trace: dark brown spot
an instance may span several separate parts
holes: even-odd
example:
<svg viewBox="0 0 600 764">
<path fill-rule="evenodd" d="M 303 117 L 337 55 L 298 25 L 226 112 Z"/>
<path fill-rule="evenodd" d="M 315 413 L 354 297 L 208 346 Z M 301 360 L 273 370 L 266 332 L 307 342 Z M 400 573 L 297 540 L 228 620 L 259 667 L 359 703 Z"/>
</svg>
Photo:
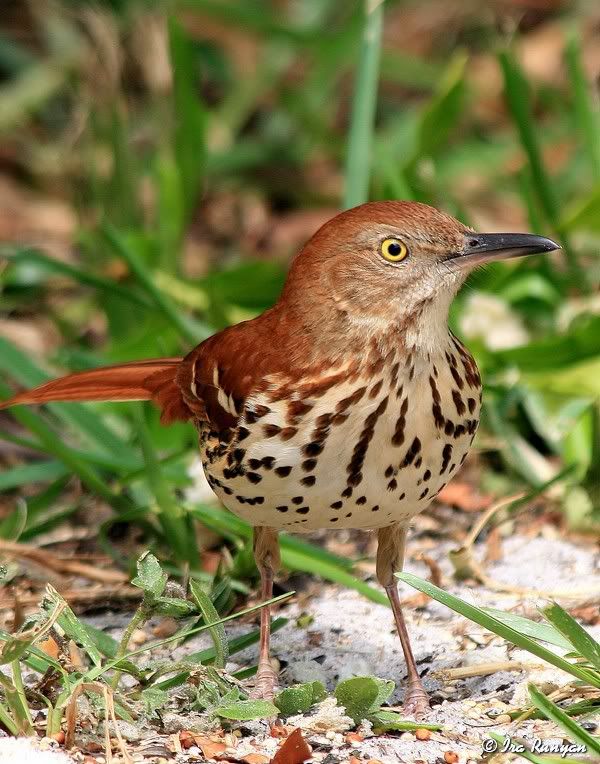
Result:
<svg viewBox="0 0 600 764">
<path fill-rule="evenodd" d="M 262 464 L 261 460 L 253 458 L 248 461 L 248 464 L 251 469 L 255 470 L 261 467 L 263 465 Z"/>
<path fill-rule="evenodd" d="M 297 433 L 297 428 L 293 427 L 288 427 L 281 429 L 280 433 L 281 439 L 285 441 L 289 440 L 294 437 Z"/>
<path fill-rule="evenodd" d="M 312 475 L 311 476 L 307 476 L 301 479 L 301 483 L 306 486 L 312 486 L 314 485 L 316 481 L 316 477 Z"/>
<path fill-rule="evenodd" d="M 400 465 L 400 468 L 404 468 L 410 465 L 415 459 L 417 455 L 421 449 L 421 440 L 416 436 L 407 451 L 404 459 Z"/>
<path fill-rule="evenodd" d="M 366 496 L 362 496 L 356 499 L 356 504 L 358 505 L 362 505 L 366 503 Z"/>
<path fill-rule="evenodd" d="M 388 483 L 387 488 L 390 491 L 394 491 L 397 487 L 397 480 L 395 479 L 393 479 Z"/>
<path fill-rule="evenodd" d="M 336 408 L 336 412 L 339 413 L 344 412 L 348 408 L 353 405 L 357 403 L 361 400 L 365 393 L 367 388 L 362 386 L 349 396 L 343 399 L 337 404 Z"/>
<path fill-rule="evenodd" d="M 425 482 L 428 481 L 431 477 L 431 472 L 428 468 L 423 475 L 423 479 Z"/>
<path fill-rule="evenodd" d="M 394 467 L 391 465 L 389 465 L 384 474 L 386 478 L 390 478 L 393 474 L 394 470 Z"/>
<path fill-rule="evenodd" d="M 317 464 L 317 460 L 315 459 L 307 459 L 302 462 L 302 469 L 307 472 L 311 471 L 315 468 Z"/>
<path fill-rule="evenodd" d="M 241 441 L 248 437 L 250 433 L 250 430 L 242 426 L 239 426 L 237 432 L 237 441 Z"/>
<path fill-rule="evenodd" d="M 453 389 L 452 393 L 452 397 L 458 414 L 461 416 L 465 413 L 466 409 L 464 402 L 461 396 L 459 391 Z"/>
<path fill-rule="evenodd" d="M 247 474 L 246 472 L 246 477 L 251 483 L 256 484 L 262 481 L 262 477 L 260 474 L 253 472 L 248 472 Z"/>
<path fill-rule="evenodd" d="M 304 515 L 309 513 L 309 507 L 305 506 L 303 507 L 299 507 L 296 511 L 297 514 L 301 514 Z"/>
<path fill-rule="evenodd" d="M 245 449 L 237 448 L 231 453 L 233 453 L 233 457 L 238 463 L 241 462 L 246 452 Z"/>
<path fill-rule="evenodd" d="M 303 453 L 307 456 L 316 456 L 323 452 L 324 447 L 322 443 L 314 441 L 304 446 Z"/>
<path fill-rule="evenodd" d="M 292 503 L 297 504 L 302 504 L 302 503 L 304 500 L 303 496 L 296 496 L 291 499 Z"/>
<path fill-rule="evenodd" d="M 429 488 L 425 488 L 421 494 L 419 498 L 420 500 L 426 497 L 429 492 Z"/>
<path fill-rule="evenodd" d="M 446 420 L 445 424 L 444 431 L 446 435 L 452 435 L 455 430 L 455 426 L 453 422 L 450 420 Z"/>
<path fill-rule="evenodd" d="M 374 512 L 379 511 L 379 505 L 376 505 L 372 507 L 371 511 Z"/>
<path fill-rule="evenodd" d="M 379 393 L 382 387 L 383 383 L 383 379 L 380 379 L 378 382 L 373 385 L 369 392 L 369 397 L 370 399 L 374 399 Z"/>
<path fill-rule="evenodd" d="M 276 510 L 282 513 L 286 513 L 288 510 L 288 508 L 289 507 L 281 505 L 283 506 L 278 506 L 277 505 Z"/>
<path fill-rule="evenodd" d="M 302 418 L 306 414 L 311 411 L 314 405 L 300 400 L 293 400 L 288 403 L 288 422 L 291 424 L 297 424 L 298 420 Z"/>
<path fill-rule="evenodd" d="M 336 501 L 329 506 L 334 509 L 339 509 L 343 506 L 343 502 L 341 501 Z"/>
<path fill-rule="evenodd" d="M 276 474 L 280 477 L 286 477 L 291 473 L 292 467 L 290 466 L 281 466 L 283 467 L 278 467 L 274 470 Z"/>
<path fill-rule="evenodd" d="M 453 449 L 453 444 L 447 443 L 444 447 L 442 453 L 442 458 L 443 458 L 441 467 L 440 471 L 440 475 L 444 473 L 447 468 L 451 458 Z"/>
<path fill-rule="evenodd" d="M 464 387 L 464 381 L 454 366 L 450 366 L 450 371 L 455 382 L 461 391 Z"/>
<path fill-rule="evenodd" d="M 347 513 L 345 517 L 348 518 L 352 517 L 352 512 L 348 512 L 350 513 Z"/>
<path fill-rule="evenodd" d="M 262 458 L 262 465 L 265 469 L 270 470 L 273 466 L 275 462 L 275 457 L 269 456 Z"/>
<path fill-rule="evenodd" d="M 342 497 L 347 498 L 351 497 L 353 490 L 352 486 L 348 486 L 341 492 Z"/>
<path fill-rule="evenodd" d="M 273 437 L 277 435 L 282 432 L 282 428 L 277 425 L 273 424 L 268 424 L 263 426 L 263 432 L 266 437 Z"/>
<path fill-rule="evenodd" d="M 404 498 L 405 500 L 406 494 L 404 491 L 399 497 L 399 501 L 403 500 Z"/>
<path fill-rule="evenodd" d="M 476 406 L 476 402 L 474 398 L 469 397 L 467 403 L 469 411 L 472 414 L 474 411 Z"/>
<path fill-rule="evenodd" d="M 337 517 L 332 517 L 334 518 L 330 518 L 330 522 L 332 522 L 333 523 L 338 521 L 340 519 Z"/>
</svg>

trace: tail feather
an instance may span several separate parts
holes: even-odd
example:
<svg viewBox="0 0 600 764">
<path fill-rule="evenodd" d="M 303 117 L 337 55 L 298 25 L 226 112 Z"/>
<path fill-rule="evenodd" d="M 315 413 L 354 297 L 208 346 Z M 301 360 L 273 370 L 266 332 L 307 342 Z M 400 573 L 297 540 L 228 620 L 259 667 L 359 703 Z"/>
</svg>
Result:
<svg viewBox="0 0 600 764">
<path fill-rule="evenodd" d="M 190 414 L 182 399 L 182 395 L 176 380 L 177 369 L 182 359 L 177 357 L 133 362 L 74 373 L 58 379 L 47 382 L 35 388 L 19 393 L 8 400 L 0 402 L 0 409 L 22 404 L 40 404 L 59 401 L 126 401 L 153 400 L 162 408 L 164 421 L 189 418 Z"/>
</svg>

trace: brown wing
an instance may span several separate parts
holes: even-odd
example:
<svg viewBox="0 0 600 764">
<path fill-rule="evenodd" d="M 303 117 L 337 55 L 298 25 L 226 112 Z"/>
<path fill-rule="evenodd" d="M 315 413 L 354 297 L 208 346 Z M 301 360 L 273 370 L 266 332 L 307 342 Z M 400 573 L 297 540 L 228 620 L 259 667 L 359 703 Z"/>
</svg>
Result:
<svg viewBox="0 0 600 764">
<path fill-rule="evenodd" d="M 195 401 L 202 401 L 206 420 L 214 431 L 224 434 L 236 427 L 250 394 L 258 391 L 266 385 L 265 378 L 281 370 L 282 361 L 269 310 L 257 319 L 232 326 L 209 338 L 184 358 L 177 373 L 177 382 L 182 391 L 182 396 L 188 406 L 193 406 Z"/>
</svg>

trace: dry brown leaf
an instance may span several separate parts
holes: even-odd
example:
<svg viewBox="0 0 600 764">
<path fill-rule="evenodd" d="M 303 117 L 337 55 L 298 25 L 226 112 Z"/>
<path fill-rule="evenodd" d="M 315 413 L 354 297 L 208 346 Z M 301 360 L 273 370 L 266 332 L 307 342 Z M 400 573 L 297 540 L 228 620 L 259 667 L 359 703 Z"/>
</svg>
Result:
<svg viewBox="0 0 600 764">
<path fill-rule="evenodd" d="M 60 651 L 57 642 L 50 636 L 45 640 L 39 642 L 37 646 L 47 655 L 55 660 L 58 660 Z"/>
<path fill-rule="evenodd" d="M 242 757 L 241 761 L 246 762 L 246 764 L 269 764 L 269 757 L 263 754 L 257 753 L 251 753 Z"/>
<path fill-rule="evenodd" d="M 455 481 L 441 489 L 437 497 L 439 501 L 446 503 L 468 512 L 478 512 L 490 506 L 493 500 L 493 496 L 486 494 L 480 494 L 470 483 Z"/>
<path fill-rule="evenodd" d="M 303 737 L 300 729 L 296 728 L 283 744 L 271 761 L 271 764 L 301 764 L 311 757 L 311 749 L 308 745 Z"/>
<path fill-rule="evenodd" d="M 216 741 L 210 738 L 206 737 L 195 736 L 196 745 L 201 749 L 204 756 L 207 759 L 215 758 L 224 753 L 227 747 L 223 742 Z"/>
</svg>

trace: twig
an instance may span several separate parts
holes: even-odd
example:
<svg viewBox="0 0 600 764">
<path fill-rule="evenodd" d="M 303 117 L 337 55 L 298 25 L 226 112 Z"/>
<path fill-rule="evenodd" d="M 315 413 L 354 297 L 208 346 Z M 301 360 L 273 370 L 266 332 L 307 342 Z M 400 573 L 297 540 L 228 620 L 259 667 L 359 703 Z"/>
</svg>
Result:
<svg viewBox="0 0 600 764">
<path fill-rule="evenodd" d="M 65 560 L 47 551 L 16 542 L 0 540 L 0 553 L 9 556 L 29 560 L 43 567 L 48 568 L 54 572 L 61 574 L 67 573 L 80 576 L 103 583 L 123 583 L 127 581 L 127 575 L 120 571 L 100 569 L 91 565 L 73 560 Z"/>
</svg>

